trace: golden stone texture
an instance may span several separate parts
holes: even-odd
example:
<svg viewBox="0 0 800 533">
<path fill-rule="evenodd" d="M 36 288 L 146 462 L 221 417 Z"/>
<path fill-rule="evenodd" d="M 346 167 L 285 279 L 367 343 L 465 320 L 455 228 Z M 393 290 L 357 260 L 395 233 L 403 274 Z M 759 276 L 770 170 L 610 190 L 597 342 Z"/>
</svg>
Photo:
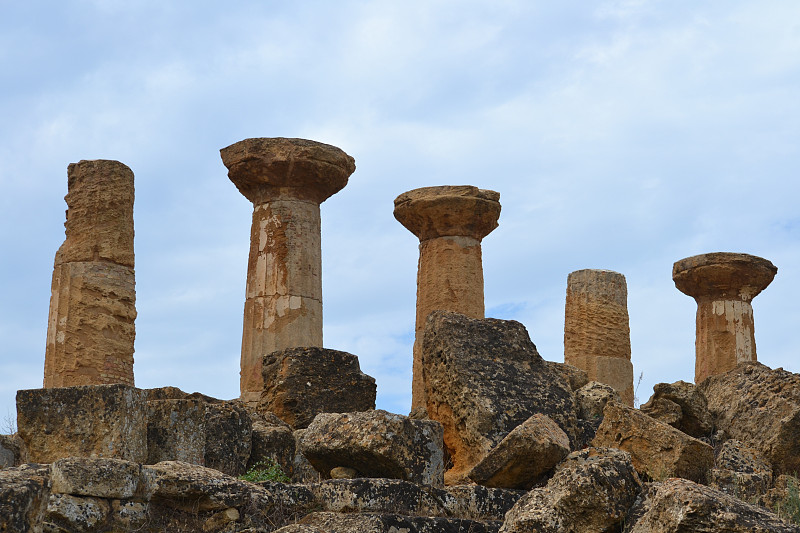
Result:
<svg viewBox="0 0 800 533">
<path fill-rule="evenodd" d="M 405 227 L 420 239 L 420 254 L 418 266 L 415 341 L 413 350 L 412 409 L 425 407 L 425 395 L 421 357 L 422 332 L 428 315 L 435 310 L 452 311 L 473 318 L 484 318 L 484 285 L 482 263 L 481 240 L 497 227 L 500 212 L 499 193 L 470 186 L 439 186 L 416 189 L 399 195 L 394 202 L 394 217 Z"/>
<path fill-rule="evenodd" d="M 676 262 L 673 267 L 673 280 L 679 290 L 695 299 L 698 305 L 696 320 L 696 344 L 695 383 L 699 384 L 709 377 L 730 371 L 740 363 L 757 360 L 751 300 L 769 285 L 777 272 L 777 268 L 768 260 L 747 254 L 718 252 L 693 256 Z"/>
<path fill-rule="evenodd" d="M 629 318 L 627 310 L 627 290 L 625 277 L 621 274 L 607 270 L 584 269 L 570 273 L 568 277 L 565 310 L 565 330 L 564 334 L 565 362 L 586 371 L 590 380 L 610 385 L 619 393 L 623 403 L 633 406 L 633 369 L 631 361 Z"/>
<path fill-rule="evenodd" d="M 133 210 L 134 198 L 134 175 L 128 167 L 116 161 L 92 160 L 69 164 L 66 224 L 66 239 L 56 254 L 52 284 L 45 359 L 44 387 L 57 387 L 121 383 L 134 385 L 133 362 L 136 311 L 135 307 L 134 240 Z"/>
<path fill-rule="evenodd" d="M 255 406 L 264 387 L 261 369 L 263 356 L 272 352 L 289 348 L 322 346 L 321 226 L 320 203 L 343 188 L 355 168 L 354 159 L 338 148 L 311 140 L 279 138 L 254 138 L 241 141 L 221 150 L 221 156 L 229 177 L 239 190 L 254 206 L 248 267 L 241 361 L 240 391 L 242 400 Z"/>
</svg>

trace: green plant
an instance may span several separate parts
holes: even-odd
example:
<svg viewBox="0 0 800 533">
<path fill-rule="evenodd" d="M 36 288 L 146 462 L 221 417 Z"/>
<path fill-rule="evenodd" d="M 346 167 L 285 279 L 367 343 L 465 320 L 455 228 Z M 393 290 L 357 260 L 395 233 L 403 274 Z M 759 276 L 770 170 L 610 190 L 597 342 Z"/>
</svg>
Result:
<svg viewBox="0 0 800 533">
<path fill-rule="evenodd" d="M 239 477 L 239 479 L 253 483 L 267 481 L 286 483 L 290 482 L 290 478 L 285 473 L 279 464 L 274 460 L 269 458 L 257 462 L 249 469 L 247 473 Z"/>
<path fill-rule="evenodd" d="M 798 480 L 794 477 L 789 477 L 786 489 L 786 495 L 782 501 L 780 501 L 776 510 L 781 517 L 796 524 L 800 524 L 800 485 L 798 485 Z"/>
</svg>

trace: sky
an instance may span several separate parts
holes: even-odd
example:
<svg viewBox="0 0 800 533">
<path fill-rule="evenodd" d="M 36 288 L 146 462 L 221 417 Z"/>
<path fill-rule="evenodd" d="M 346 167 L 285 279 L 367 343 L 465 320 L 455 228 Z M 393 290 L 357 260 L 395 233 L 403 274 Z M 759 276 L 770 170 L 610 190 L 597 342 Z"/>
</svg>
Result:
<svg viewBox="0 0 800 533">
<path fill-rule="evenodd" d="M 116 159 L 135 173 L 136 333 L 134 370 L 137 387 L 175 386 L 225 399 L 237 397 L 247 256 L 252 207 L 228 179 L 218 150 L 248 137 L 299 137 L 336 145 L 355 158 L 357 168 L 346 187 L 322 204 L 324 345 L 358 355 L 362 370 L 377 379 L 377 407 L 405 415 L 410 407 L 418 239 L 392 218 L 393 200 L 400 193 L 423 186 L 465 184 L 500 192 L 500 226 L 483 240 L 486 315 L 523 322 L 544 359 L 562 362 L 566 275 L 582 268 L 612 269 L 626 275 L 633 363 L 639 401 L 646 401 L 655 383 L 694 379 L 695 301 L 677 290 L 670 276 L 674 261 L 708 251 L 744 252 L 769 259 L 780 269 L 773 283 L 754 300 L 758 360 L 800 373 L 800 37 L 800 4 L 793 0 L 636 1 L 444 0 L 170 2 L 105 0 L 33 1 L 0 5 L 0 419 L 15 417 L 15 390 L 41 387 L 53 258 L 63 239 L 67 165 L 83 159 Z"/>
</svg>

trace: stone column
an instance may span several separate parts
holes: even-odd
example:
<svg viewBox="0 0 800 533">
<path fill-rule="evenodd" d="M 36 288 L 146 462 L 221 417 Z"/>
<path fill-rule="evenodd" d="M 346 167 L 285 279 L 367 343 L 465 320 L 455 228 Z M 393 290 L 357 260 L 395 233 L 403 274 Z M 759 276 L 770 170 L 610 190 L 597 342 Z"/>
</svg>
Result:
<svg viewBox="0 0 800 533">
<path fill-rule="evenodd" d="M 634 401 L 633 372 L 631 357 L 629 318 L 627 310 L 627 290 L 625 277 L 619 273 L 608 270 L 584 269 L 568 274 L 565 311 L 564 352 L 565 363 L 578 367 L 586 371 L 590 380 L 601 382 L 614 388 L 626 404 L 632 406 Z"/>
<path fill-rule="evenodd" d="M 258 401 L 264 386 L 261 370 L 263 355 L 288 348 L 322 346 L 322 305 L 320 204 L 345 186 L 355 168 L 354 159 L 336 147 L 308 140 L 277 138 L 253 138 L 241 141 L 221 150 L 221 156 L 229 177 L 243 195 L 254 205 L 248 266 L 241 361 L 240 391 L 242 400 L 253 405 Z"/>
<path fill-rule="evenodd" d="M 134 225 L 133 218 L 134 190 L 134 175 L 127 166 L 116 161 L 100 160 L 84 161 L 68 165 L 68 185 L 65 240 L 56 253 L 49 313 L 44 375 L 44 388 L 119 383 L 134 386 L 133 362 L 135 327 Z"/>
<path fill-rule="evenodd" d="M 696 342 L 695 383 L 699 384 L 709 376 L 723 373 L 733 369 L 741 362 L 757 360 L 751 300 L 769 285 L 777 272 L 777 268 L 768 260 L 747 254 L 735 253 L 709 253 L 686 258 L 674 263 L 672 276 L 677 289 L 694 298 L 698 305 L 696 319 Z"/>
<path fill-rule="evenodd" d="M 412 410 L 425 407 L 425 394 L 421 357 L 422 332 L 428 315 L 435 310 L 453 311 L 474 318 L 484 318 L 484 286 L 481 247 L 481 240 L 497 227 L 500 212 L 499 193 L 470 186 L 442 186 L 416 189 L 399 195 L 394 202 L 394 217 L 420 239 L 417 285 L 416 334 L 413 351 Z"/>
</svg>

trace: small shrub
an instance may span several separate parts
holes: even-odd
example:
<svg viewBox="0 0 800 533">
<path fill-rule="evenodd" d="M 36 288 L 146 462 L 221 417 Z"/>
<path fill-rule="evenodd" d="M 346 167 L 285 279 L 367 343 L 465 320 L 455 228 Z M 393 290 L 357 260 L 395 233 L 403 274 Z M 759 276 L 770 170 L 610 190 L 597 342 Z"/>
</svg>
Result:
<svg viewBox="0 0 800 533">
<path fill-rule="evenodd" d="M 286 483 L 290 482 L 290 478 L 286 475 L 279 464 L 272 459 L 266 459 L 257 462 L 249 469 L 247 473 L 239 477 L 239 479 L 255 483 L 259 482 L 268 481 Z"/>
<path fill-rule="evenodd" d="M 786 496 L 778 505 L 777 513 L 784 519 L 796 524 L 800 524 L 800 487 L 796 478 L 789 478 L 786 491 Z"/>
</svg>

